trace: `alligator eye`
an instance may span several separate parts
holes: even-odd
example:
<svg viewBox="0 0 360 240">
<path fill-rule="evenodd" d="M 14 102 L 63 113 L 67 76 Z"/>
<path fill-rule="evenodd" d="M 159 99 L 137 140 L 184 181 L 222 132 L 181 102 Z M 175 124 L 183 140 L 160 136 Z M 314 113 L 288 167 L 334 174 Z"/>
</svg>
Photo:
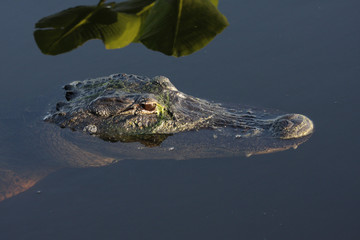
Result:
<svg viewBox="0 0 360 240">
<path fill-rule="evenodd" d="M 141 103 L 141 107 L 145 110 L 148 111 L 154 111 L 156 108 L 156 104 L 154 103 L 144 103 L 142 105 Z"/>
</svg>

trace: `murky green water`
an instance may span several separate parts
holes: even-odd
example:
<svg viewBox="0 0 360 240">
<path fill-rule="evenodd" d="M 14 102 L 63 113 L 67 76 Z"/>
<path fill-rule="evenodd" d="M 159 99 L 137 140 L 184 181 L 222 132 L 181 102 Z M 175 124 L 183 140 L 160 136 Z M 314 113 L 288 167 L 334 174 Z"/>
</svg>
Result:
<svg viewBox="0 0 360 240">
<path fill-rule="evenodd" d="M 0 202 L 0 239 L 358 239 L 360 235 L 358 218 L 360 197 L 359 156 L 359 120 L 360 34 L 358 28 L 360 3 L 354 0 L 340 1 L 331 0 L 307 1 L 220 1 L 220 9 L 228 18 L 230 26 L 204 49 L 190 56 L 178 59 L 165 56 L 135 44 L 123 49 L 106 51 L 100 41 L 93 41 L 72 52 L 54 57 L 42 55 L 36 46 L 32 36 L 34 23 L 44 16 L 75 5 L 95 3 L 84 1 L 50 1 L 5 1 L 1 3 L 3 13 L 0 17 L 2 28 L 0 43 L 2 47 L 0 76 L 2 89 L 0 100 L 1 133 L 0 137 L 2 160 L 20 169 L 27 165 L 31 173 L 24 173 L 28 186 L 35 185 L 26 191 Z M 27 130 L 29 121 L 39 121 L 50 106 L 62 97 L 61 86 L 71 81 L 108 75 L 117 72 L 133 73 L 146 76 L 165 75 L 182 91 L 192 95 L 220 102 L 240 103 L 305 114 L 314 121 L 316 130 L 310 140 L 294 150 L 258 156 L 200 159 L 184 161 L 169 160 L 123 161 L 100 168 L 58 168 L 42 141 L 32 142 Z M 39 162 L 50 164 L 41 169 L 34 167 Z M 80 151 L 73 159 L 84 159 Z M 61 147 L 59 155 L 68 154 Z"/>
</svg>

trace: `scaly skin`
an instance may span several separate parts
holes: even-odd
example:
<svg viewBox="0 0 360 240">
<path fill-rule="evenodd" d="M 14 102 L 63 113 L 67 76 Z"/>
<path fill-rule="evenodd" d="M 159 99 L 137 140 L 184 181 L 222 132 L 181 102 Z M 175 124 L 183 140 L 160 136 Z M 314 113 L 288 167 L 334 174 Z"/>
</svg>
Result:
<svg viewBox="0 0 360 240">
<path fill-rule="evenodd" d="M 161 76 L 151 78 L 127 74 L 115 74 L 108 77 L 86 80 L 82 82 L 77 81 L 65 86 L 67 103 L 61 102 L 57 104 L 56 108 L 45 117 L 46 121 L 53 122 L 63 127 L 84 131 L 110 141 L 122 141 L 132 136 L 137 137 L 159 134 L 173 134 L 178 132 L 202 129 L 228 127 L 239 128 L 243 130 L 244 136 L 271 136 L 283 139 L 290 139 L 303 137 L 312 133 L 313 129 L 313 122 L 305 116 L 300 114 L 287 114 L 276 117 L 269 118 L 264 115 L 247 113 L 242 110 L 225 108 L 219 104 L 193 97 L 178 91 L 168 78 Z"/>
</svg>

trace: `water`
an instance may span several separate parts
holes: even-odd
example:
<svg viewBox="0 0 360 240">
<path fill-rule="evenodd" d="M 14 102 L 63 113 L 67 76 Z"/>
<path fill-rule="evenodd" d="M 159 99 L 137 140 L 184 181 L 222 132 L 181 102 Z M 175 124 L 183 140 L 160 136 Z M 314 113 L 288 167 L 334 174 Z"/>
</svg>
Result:
<svg viewBox="0 0 360 240">
<path fill-rule="evenodd" d="M 180 161 L 171 160 L 123 161 L 105 167 L 93 168 L 64 168 L 50 173 L 28 190 L 0 203 L 0 239 L 237 239 L 358 239 L 360 235 L 359 220 L 360 182 L 358 156 L 359 115 L 360 37 L 358 29 L 360 3 L 354 0 L 340 1 L 331 0 L 305 1 L 220 1 L 220 9 L 227 17 L 231 25 L 204 49 L 190 56 L 178 59 L 165 56 L 135 44 L 123 49 L 106 51 L 100 41 L 93 41 L 70 53 L 54 57 L 42 55 L 36 46 L 32 36 L 34 23 L 42 17 L 71 6 L 62 1 L 19 1 L 15 3 L 6 0 L 1 3 L 4 10 L 0 18 L 2 23 L 1 54 L 1 116 L 23 124 L 18 131 L 26 128 L 23 111 L 42 114 L 62 96 L 59 87 L 71 81 L 123 72 L 149 76 L 162 75 L 168 76 L 177 88 L 189 94 L 221 102 L 249 104 L 305 114 L 314 121 L 316 130 L 312 138 L 297 149 L 271 154 L 246 157 L 203 159 Z M 29 165 L 36 160 L 26 156 L 26 149 L 32 149 L 34 144 L 17 138 L 16 124 L 11 124 L 10 131 L 5 130 L 1 136 L 1 149 L 15 150 L 14 159 L 18 165 Z M 92 3 L 85 1 L 71 1 L 72 6 Z M 46 150 L 36 145 L 39 155 Z"/>
</svg>

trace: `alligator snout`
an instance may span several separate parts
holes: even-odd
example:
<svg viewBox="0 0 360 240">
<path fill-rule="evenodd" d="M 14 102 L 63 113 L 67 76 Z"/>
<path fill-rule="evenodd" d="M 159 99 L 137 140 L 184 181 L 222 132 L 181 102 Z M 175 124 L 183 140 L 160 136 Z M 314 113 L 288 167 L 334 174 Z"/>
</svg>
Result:
<svg viewBox="0 0 360 240">
<path fill-rule="evenodd" d="M 312 121 L 307 117 L 303 115 L 299 114 L 285 114 L 275 119 L 270 128 L 271 133 L 272 132 L 273 136 L 278 137 L 282 139 L 290 139 L 303 137 L 308 135 L 312 133 L 314 129 L 314 126 Z"/>
</svg>

